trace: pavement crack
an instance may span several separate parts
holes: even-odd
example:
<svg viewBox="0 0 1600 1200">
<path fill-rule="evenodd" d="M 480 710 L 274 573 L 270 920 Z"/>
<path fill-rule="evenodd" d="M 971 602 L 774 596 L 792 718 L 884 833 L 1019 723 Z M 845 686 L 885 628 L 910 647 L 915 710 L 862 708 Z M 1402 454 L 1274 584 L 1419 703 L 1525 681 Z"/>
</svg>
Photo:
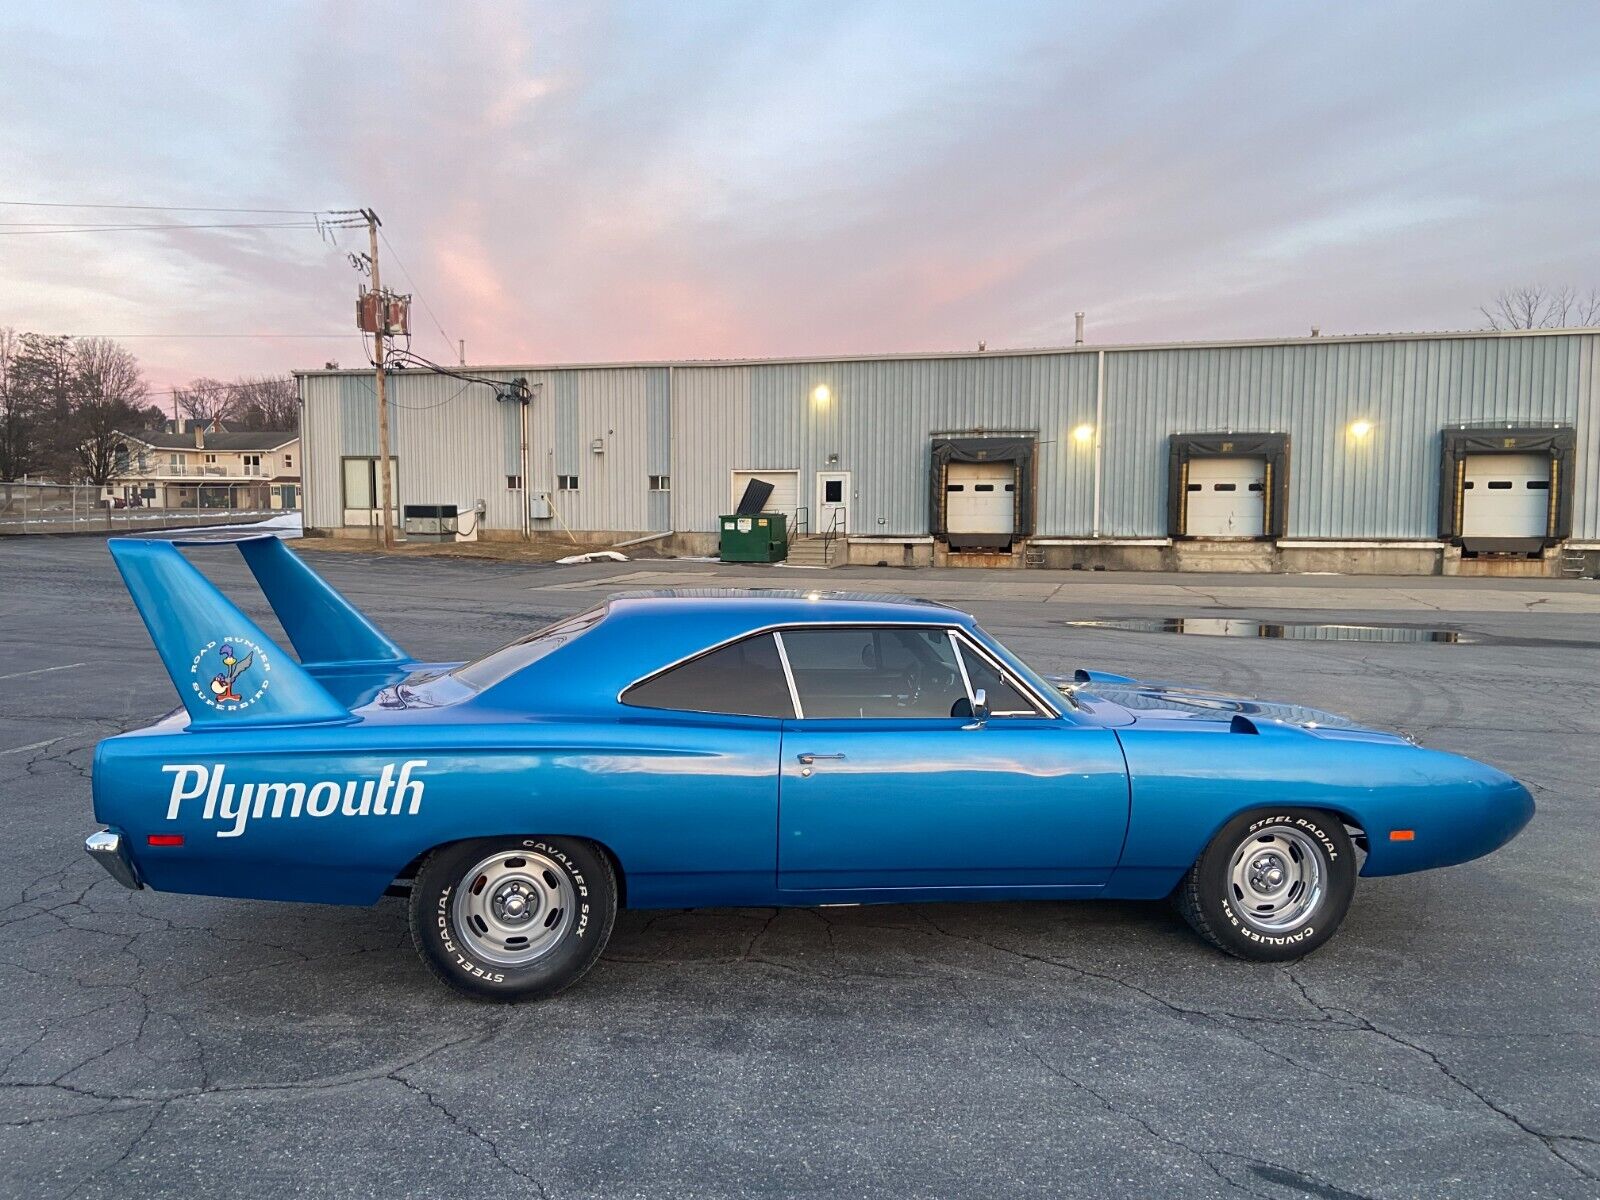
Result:
<svg viewBox="0 0 1600 1200">
<path fill-rule="evenodd" d="M 468 1135 L 486 1148 L 500 1167 L 534 1187 L 541 1198 L 548 1200 L 549 1193 L 540 1179 L 519 1167 L 505 1157 L 496 1139 L 478 1128 L 454 1111 L 434 1093 L 396 1070 L 385 1077 L 399 1084 L 408 1090 L 424 1098 L 431 1107 L 442 1115 L 450 1126 Z"/>
</svg>

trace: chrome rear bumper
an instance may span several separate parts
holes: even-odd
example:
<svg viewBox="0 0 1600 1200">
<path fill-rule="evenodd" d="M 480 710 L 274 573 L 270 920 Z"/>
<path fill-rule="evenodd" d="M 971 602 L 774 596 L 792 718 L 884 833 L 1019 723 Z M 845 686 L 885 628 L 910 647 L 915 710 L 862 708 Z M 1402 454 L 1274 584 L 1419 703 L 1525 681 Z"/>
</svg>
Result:
<svg viewBox="0 0 1600 1200">
<path fill-rule="evenodd" d="M 120 831 L 108 828 L 93 833 L 86 838 L 85 850 L 93 858 L 118 882 L 127 888 L 137 890 L 144 887 L 128 852 L 126 838 Z"/>
</svg>

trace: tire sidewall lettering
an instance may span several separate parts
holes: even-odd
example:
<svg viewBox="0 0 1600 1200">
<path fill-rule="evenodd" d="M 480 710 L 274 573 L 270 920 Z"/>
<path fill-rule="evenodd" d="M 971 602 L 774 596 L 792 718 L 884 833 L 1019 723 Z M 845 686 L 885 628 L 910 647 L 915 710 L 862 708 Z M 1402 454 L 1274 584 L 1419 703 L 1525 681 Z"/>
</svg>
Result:
<svg viewBox="0 0 1600 1200">
<path fill-rule="evenodd" d="M 454 934 L 451 902 L 458 883 L 452 883 L 437 890 L 431 927 L 451 964 L 463 974 L 486 983 L 505 984 L 509 978 L 514 981 L 520 972 L 501 969 L 481 962 L 468 953 Z M 591 921 L 590 890 L 581 868 L 566 852 L 542 839 L 518 839 L 521 848 L 539 853 L 555 861 L 568 876 L 581 900 L 573 927 L 566 936 L 571 940 L 557 945 L 552 953 L 560 956 L 563 945 L 576 944 L 590 932 Z"/>
<path fill-rule="evenodd" d="M 1330 863 L 1338 861 L 1339 855 L 1336 845 L 1321 826 L 1316 822 L 1303 817 L 1282 814 L 1259 819 L 1251 823 L 1246 831 L 1246 836 L 1254 836 L 1267 827 L 1280 825 L 1287 826 L 1304 831 L 1314 837 L 1327 856 Z"/>
</svg>

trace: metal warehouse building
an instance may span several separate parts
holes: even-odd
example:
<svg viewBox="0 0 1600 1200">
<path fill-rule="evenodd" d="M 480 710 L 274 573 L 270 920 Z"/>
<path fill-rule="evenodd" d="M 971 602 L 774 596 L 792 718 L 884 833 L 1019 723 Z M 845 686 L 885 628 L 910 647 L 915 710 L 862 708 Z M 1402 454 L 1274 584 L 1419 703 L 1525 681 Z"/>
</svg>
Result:
<svg viewBox="0 0 1600 1200">
<path fill-rule="evenodd" d="M 566 538 L 619 542 L 654 534 L 669 553 L 715 554 L 720 524 L 754 478 L 772 485 L 766 509 L 788 515 L 797 558 L 871 564 L 963 563 L 1205 570 L 1593 574 L 1600 548 L 1600 330 L 1387 335 L 869 357 L 472 368 L 471 375 L 529 384 L 526 404 L 464 379 L 408 368 L 388 375 L 397 506 L 457 506 L 463 534 L 488 538 Z M 302 372 L 304 497 L 308 531 L 370 537 L 376 516 L 377 409 L 370 371 Z"/>
</svg>

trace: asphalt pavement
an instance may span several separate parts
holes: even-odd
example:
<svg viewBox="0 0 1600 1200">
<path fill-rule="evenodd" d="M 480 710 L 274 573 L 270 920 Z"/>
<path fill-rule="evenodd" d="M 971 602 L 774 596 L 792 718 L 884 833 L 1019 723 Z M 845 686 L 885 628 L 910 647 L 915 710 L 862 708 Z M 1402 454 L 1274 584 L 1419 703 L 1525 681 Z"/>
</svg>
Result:
<svg viewBox="0 0 1600 1200">
<path fill-rule="evenodd" d="M 307 552 L 311 562 L 414 653 L 436 660 L 471 656 L 618 587 L 745 582 L 932 594 L 971 609 L 1004 642 L 1049 673 L 1085 666 L 1309 703 L 1485 759 L 1529 784 L 1540 811 L 1524 835 L 1489 859 L 1422 875 L 1362 881 L 1342 933 L 1313 957 L 1282 968 L 1234 961 L 1204 946 L 1164 904 L 1094 902 L 623 913 L 602 962 L 578 987 L 547 1003 L 506 1008 L 464 1001 L 436 984 L 411 951 L 399 900 L 356 910 L 123 891 L 81 852 L 91 822 L 89 766 L 95 740 L 149 722 L 177 701 L 100 539 L 0 538 L 0 1197 L 829 1197 L 1593 1197 L 1600 1193 L 1600 821 L 1596 808 L 1600 586 L 1592 582 L 1158 576 L 850 569 L 822 572 L 661 563 L 568 567 Z M 1283 638 L 1199 637 L 1156 631 L 1168 616 L 1291 622 Z M 1456 641 L 1313 640 L 1307 623 L 1439 629 Z M 262 616 L 232 551 L 207 554 L 214 578 Z M 1096 628 L 1073 621 L 1155 617 L 1149 628 Z"/>
</svg>

